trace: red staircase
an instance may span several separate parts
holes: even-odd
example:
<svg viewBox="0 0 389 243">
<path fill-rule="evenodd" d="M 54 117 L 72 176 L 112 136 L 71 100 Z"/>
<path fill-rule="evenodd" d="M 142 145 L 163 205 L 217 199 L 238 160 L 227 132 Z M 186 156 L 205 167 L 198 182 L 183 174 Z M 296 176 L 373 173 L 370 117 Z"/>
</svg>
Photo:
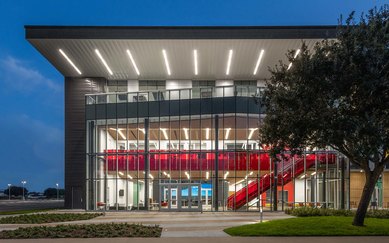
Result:
<svg viewBox="0 0 389 243">
<path fill-rule="evenodd" d="M 259 178 L 259 180 L 256 180 L 250 183 L 245 187 L 233 194 L 228 197 L 227 206 L 231 209 L 236 210 L 258 197 L 258 195 L 263 193 L 270 189 L 271 182 L 275 183 L 274 182 L 274 176 L 273 172 L 264 175 Z M 284 168 L 279 168 L 278 179 L 278 185 L 285 185 L 290 182 L 293 178 L 293 167 L 292 158 L 287 159 L 289 160 L 284 160 Z M 336 155 L 334 154 L 311 154 L 306 156 L 306 169 L 308 169 L 315 165 L 316 155 L 318 158 L 318 163 L 325 164 L 327 160 L 329 164 L 335 163 Z M 294 172 L 295 178 L 303 173 L 304 173 L 304 158 L 298 158 L 294 164 Z M 246 191 L 248 195 L 246 199 Z"/>
</svg>

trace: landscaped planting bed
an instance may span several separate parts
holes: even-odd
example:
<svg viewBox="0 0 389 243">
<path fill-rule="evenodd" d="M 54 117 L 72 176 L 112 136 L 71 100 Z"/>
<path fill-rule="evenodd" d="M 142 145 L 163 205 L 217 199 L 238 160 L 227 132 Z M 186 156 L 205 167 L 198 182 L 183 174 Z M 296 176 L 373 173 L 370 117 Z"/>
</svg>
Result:
<svg viewBox="0 0 389 243">
<path fill-rule="evenodd" d="M 333 209 L 319 208 L 303 207 L 299 207 L 301 208 L 289 209 L 285 210 L 285 213 L 288 214 L 299 217 L 321 216 L 353 216 L 355 215 L 355 211 L 347 210 L 339 210 Z M 389 210 L 369 210 L 366 215 L 366 218 L 376 218 L 389 219 Z"/>
<path fill-rule="evenodd" d="M 8 215 L 23 214 L 34 213 L 45 212 L 53 210 L 56 210 L 54 209 L 31 209 L 27 210 L 22 210 L 10 211 L 0 212 L 0 216 L 5 215 L 5 216 Z"/>
<path fill-rule="evenodd" d="M 83 220 L 86 220 L 94 218 L 103 215 L 100 213 L 81 213 L 83 214 L 77 213 L 65 213 L 61 214 L 57 213 L 42 213 L 38 214 L 31 214 L 15 216 L 7 217 L 0 218 L 0 224 L 40 224 L 44 223 L 63 222 Z"/>
<path fill-rule="evenodd" d="M 100 224 L 78 225 L 60 225 L 52 227 L 48 226 L 40 226 L 21 228 L 14 230 L 6 230 L 0 232 L 0 239 L 26 239 L 49 238 L 94 238 L 135 237 L 160 237 L 162 229 L 158 226 L 145 226 L 137 224 L 119 223 L 112 223 L 108 224 Z"/>
</svg>

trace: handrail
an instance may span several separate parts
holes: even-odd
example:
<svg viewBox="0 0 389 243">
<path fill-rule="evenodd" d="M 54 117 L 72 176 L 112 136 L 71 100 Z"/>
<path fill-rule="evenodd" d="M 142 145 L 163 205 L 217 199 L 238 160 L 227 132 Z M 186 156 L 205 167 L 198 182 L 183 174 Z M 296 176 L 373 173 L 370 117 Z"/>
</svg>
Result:
<svg viewBox="0 0 389 243">
<path fill-rule="evenodd" d="M 201 87 L 179 89 L 157 90 L 153 90 L 130 92 L 112 92 L 88 94 L 85 94 L 86 100 L 86 105 L 96 104 L 117 103 L 123 103 L 127 102 L 132 103 L 139 102 L 156 101 L 175 100 L 205 98 L 228 97 L 244 97 L 261 96 L 265 88 L 264 87 L 232 85 L 232 86 Z"/>
</svg>

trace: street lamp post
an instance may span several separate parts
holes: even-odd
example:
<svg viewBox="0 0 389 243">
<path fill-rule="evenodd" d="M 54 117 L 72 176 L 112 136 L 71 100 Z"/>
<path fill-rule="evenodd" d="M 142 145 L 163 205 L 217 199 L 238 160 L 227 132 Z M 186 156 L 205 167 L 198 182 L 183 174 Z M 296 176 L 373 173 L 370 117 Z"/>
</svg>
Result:
<svg viewBox="0 0 389 243">
<path fill-rule="evenodd" d="M 59 200 L 59 185 L 60 184 L 56 183 L 57 193 L 57 200 Z"/>
<path fill-rule="evenodd" d="M 26 180 L 23 180 L 21 181 L 22 185 L 22 200 L 25 200 L 24 189 L 24 187 L 27 182 Z"/>
<path fill-rule="evenodd" d="M 11 186 L 13 185 L 9 184 L 8 183 L 8 187 L 9 201 L 11 198 Z"/>
</svg>

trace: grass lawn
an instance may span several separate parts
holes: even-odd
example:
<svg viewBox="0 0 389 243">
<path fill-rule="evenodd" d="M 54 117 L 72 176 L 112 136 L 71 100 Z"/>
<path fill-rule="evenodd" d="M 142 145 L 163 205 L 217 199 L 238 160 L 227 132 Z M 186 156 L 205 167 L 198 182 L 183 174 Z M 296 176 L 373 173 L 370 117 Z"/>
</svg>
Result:
<svg viewBox="0 0 389 243">
<path fill-rule="evenodd" d="M 115 224 L 115 223 L 103 224 L 75 225 L 40 226 L 21 228 L 14 230 L 5 230 L 0 232 L 0 239 L 27 239 L 50 238 L 103 238 L 126 237 L 160 237 L 162 229 L 158 226 L 146 226 L 134 224 L 122 223 Z"/>
<path fill-rule="evenodd" d="M 30 214 L 14 216 L 0 218 L 0 224 L 40 224 L 44 223 L 63 222 L 83 220 L 86 220 L 94 218 L 103 215 L 100 213 L 60 213 L 62 214 L 56 213 L 41 213 L 37 214 Z"/>
<path fill-rule="evenodd" d="M 352 225 L 353 217 L 335 216 L 321 216 L 319 217 L 304 217 L 285 219 L 270 221 L 262 223 L 246 225 L 236 227 L 228 228 L 224 230 L 227 234 L 234 236 L 389 236 L 389 219 L 365 218 L 365 227 L 357 227 Z"/>
</svg>

